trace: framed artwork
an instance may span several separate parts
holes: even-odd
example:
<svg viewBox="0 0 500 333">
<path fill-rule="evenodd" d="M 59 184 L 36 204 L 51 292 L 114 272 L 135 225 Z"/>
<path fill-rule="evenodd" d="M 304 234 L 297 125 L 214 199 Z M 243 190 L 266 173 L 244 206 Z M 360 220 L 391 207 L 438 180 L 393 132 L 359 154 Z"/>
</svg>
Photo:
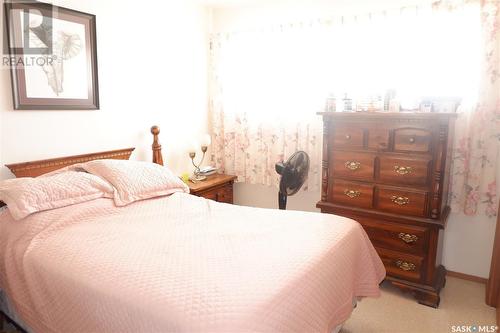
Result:
<svg viewBox="0 0 500 333">
<path fill-rule="evenodd" d="M 14 106 L 15 110 L 99 110 L 98 74 L 96 40 L 96 19 L 94 15 L 31 0 L 26 1 L 8 0 L 5 5 L 7 43 L 4 47 L 4 54 L 8 54 L 8 60 L 11 72 Z M 6 61 L 4 55 L 4 66 Z"/>
</svg>

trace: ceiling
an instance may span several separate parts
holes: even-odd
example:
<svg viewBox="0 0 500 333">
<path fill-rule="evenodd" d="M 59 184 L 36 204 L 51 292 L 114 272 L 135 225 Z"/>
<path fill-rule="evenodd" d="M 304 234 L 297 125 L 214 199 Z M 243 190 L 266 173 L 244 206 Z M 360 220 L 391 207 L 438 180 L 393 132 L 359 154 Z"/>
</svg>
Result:
<svg viewBox="0 0 500 333">
<path fill-rule="evenodd" d="M 213 7 L 245 7 L 249 6 L 278 5 L 286 4 L 291 5 L 311 5 L 316 4 L 337 5 L 341 4 L 345 5 L 356 6 L 373 5 L 372 0 L 191 0 L 200 4 Z M 399 7 L 402 4 L 410 5 L 411 4 L 428 3 L 436 0 L 379 0 L 380 3 L 386 5 L 394 5 Z"/>
<path fill-rule="evenodd" d="M 197 2 L 204 5 L 215 7 L 233 7 L 256 6 L 276 4 L 282 3 L 301 2 L 307 3 L 309 1 L 299 0 L 194 0 Z M 330 0 L 323 0 L 326 1 L 332 1 Z"/>
<path fill-rule="evenodd" d="M 257 4 L 263 4 L 270 1 L 262 0 L 195 0 L 198 2 L 205 5 L 219 7 L 230 7 L 245 6 Z"/>
</svg>

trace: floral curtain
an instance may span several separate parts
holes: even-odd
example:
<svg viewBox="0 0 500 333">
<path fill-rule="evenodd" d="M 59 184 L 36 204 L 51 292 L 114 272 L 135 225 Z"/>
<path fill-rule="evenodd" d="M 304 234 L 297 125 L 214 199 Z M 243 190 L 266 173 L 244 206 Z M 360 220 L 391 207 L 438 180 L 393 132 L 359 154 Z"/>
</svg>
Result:
<svg viewBox="0 0 500 333">
<path fill-rule="evenodd" d="M 218 36 L 213 38 L 211 42 L 212 68 L 210 109 L 213 141 L 212 150 L 212 162 L 225 172 L 239 176 L 239 180 L 251 184 L 277 185 L 279 177 L 275 170 L 275 163 L 285 160 L 298 150 L 307 151 L 311 162 L 308 182 L 304 188 L 319 189 L 322 155 L 322 121 L 315 113 L 317 101 L 323 102 L 322 92 L 314 90 L 314 83 L 317 78 L 316 73 L 309 71 L 310 65 L 299 66 L 297 62 L 299 57 L 306 59 L 314 57 L 312 50 L 301 50 L 290 46 L 296 42 L 306 42 L 307 33 L 301 33 L 300 28 L 291 32 L 278 29 L 266 33 L 256 32 Z"/>
<path fill-rule="evenodd" d="M 273 167 L 276 162 L 287 158 L 297 150 L 305 150 L 311 157 L 308 189 L 319 191 L 322 154 L 322 122 L 316 112 L 324 110 L 326 98 L 334 93 L 338 103 L 346 93 L 355 99 L 382 94 L 389 89 L 396 89 L 400 98 L 410 103 L 422 96 L 460 96 L 463 101 L 457 126 L 455 150 L 453 156 L 453 193 L 450 197 L 453 209 L 471 214 L 482 213 L 494 216 L 496 200 L 496 181 L 498 170 L 498 112 L 499 108 L 498 95 L 499 56 L 498 51 L 498 2 L 490 0 L 478 1 L 441 1 L 432 4 L 384 11 L 287 24 L 236 32 L 212 34 L 210 42 L 210 99 L 209 108 L 213 139 L 212 162 L 223 171 L 238 175 L 240 181 L 254 184 L 277 185 L 279 178 Z"/>
<path fill-rule="evenodd" d="M 468 215 L 482 214 L 493 218 L 498 212 L 497 180 L 500 175 L 500 166 L 499 162 L 500 150 L 500 32 L 500 2 L 492 0 L 481 1 L 482 44 L 481 49 L 481 78 L 477 103 L 470 106 L 462 105 L 460 117 L 457 122 L 453 155 L 451 204 L 454 211 L 463 212 Z M 450 10 L 454 10 L 453 6 Z"/>
</svg>

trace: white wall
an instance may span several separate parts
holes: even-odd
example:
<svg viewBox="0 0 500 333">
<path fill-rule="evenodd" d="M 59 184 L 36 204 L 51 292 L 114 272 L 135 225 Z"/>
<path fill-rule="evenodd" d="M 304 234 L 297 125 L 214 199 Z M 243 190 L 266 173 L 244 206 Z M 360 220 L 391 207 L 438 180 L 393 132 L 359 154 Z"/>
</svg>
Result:
<svg viewBox="0 0 500 333">
<path fill-rule="evenodd" d="M 151 160 L 151 149 L 152 137 L 148 129 L 155 124 L 160 126 L 165 161 L 179 174 L 190 166 L 185 144 L 207 131 L 207 28 L 208 10 L 187 1 L 79 0 L 57 0 L 54 4 L 94 14 L 97 18 L 98 55 L 101 111 L 13 111 L 10 75 L 8 69 L 0 69 L 0 165 L 25 161 L 137 146 L 133 159 Z M 0 170 L 0 180 L 13 176 L 3 166 Z"/>
<path fill-rule="evenodd" d="M 271 24 L 294 22 L 354 13 L 365 13 L 371 10 L 384 9 L 395 9 L 404 6 L 428 3 L 428 0 L 388 0 L 378 1 L 356 0 L 351 1 L 345 0 L 333 1 L 321 0 L 312 0 L 308 1 L 294 0 L 283 1 L 278 0 L 262 2 L 254 2 L 254 5 L 239 6 L 235 5 L 217 8 L 212 11 L 212 32 L 229 32 L 258 27 L 264 27 Z M 450 270 L 482 277 L 488 277 L 492 251 L 495 226 L 495 220 L 483 216 L 469 217 L 462 214 L 452 214 L 445 231 L 444 242 L 443 264 Z M 277 189 L 265 186 L 242 184 L 235 184 L 235 202 L 238 204 L 258 207 L 277 208 Z M 319 192 L 302 192 L 289 199 L 288 209 L 318 211 L 315 207 L 316 203 L 321 197 Z"/>
</svg>

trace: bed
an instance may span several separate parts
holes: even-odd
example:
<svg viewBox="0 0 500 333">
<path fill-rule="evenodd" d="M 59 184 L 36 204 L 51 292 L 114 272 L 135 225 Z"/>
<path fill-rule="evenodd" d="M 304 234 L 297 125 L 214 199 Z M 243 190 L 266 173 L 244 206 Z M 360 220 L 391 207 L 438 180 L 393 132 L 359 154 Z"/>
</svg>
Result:
<svg viewBox="0 0 500 333">
<path fill-rule="evenodd" d="M 103 197 L 34 213 L 15 221 L 9 205 L 0 210 L 0 288 L 1 310 L 26 330 L 32 332 L 326 332 L 337 332 L 353 310 L 353 301 L 360 297 L 378 297 L 378 285 L 386 275 L 382 263 L 361 226 L 350 219 L 325 214 L 261 209 L 223 204 L 190 195 L 184 191 L 176 191 L 167 195 L 159 195 L 118 206 L 116 198 Z M 9 166 L 17 176 L 38 176 L 85 162 L 127 159 L 133 150 L 129 149 Z M 155 134 L 154 155 L 157 162 L 162 153 Z"/>
</svg>

